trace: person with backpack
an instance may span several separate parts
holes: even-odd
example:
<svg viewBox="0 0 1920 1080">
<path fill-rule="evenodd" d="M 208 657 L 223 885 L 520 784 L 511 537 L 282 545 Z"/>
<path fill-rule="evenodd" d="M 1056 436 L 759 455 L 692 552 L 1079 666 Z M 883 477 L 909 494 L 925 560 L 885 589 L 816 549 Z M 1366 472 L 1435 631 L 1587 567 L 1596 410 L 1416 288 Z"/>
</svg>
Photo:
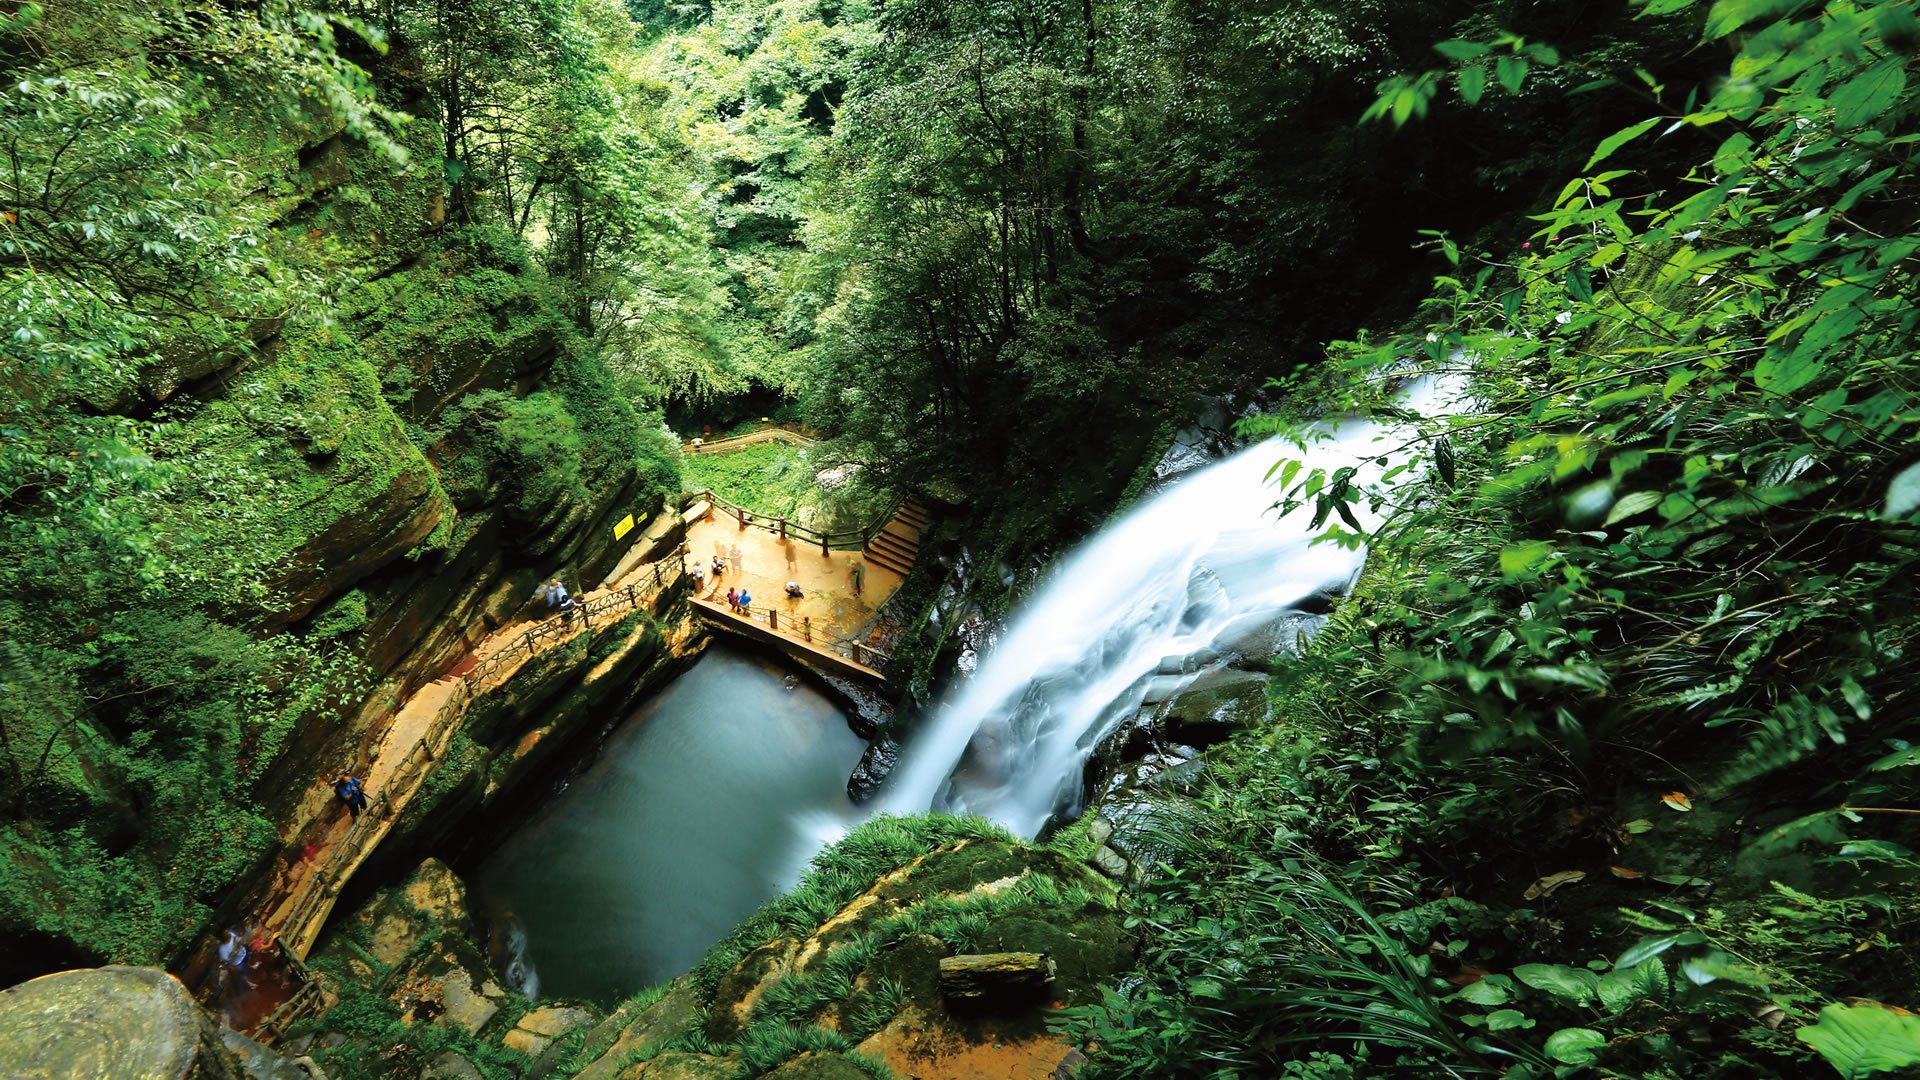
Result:
<svg viewBox="0 0 1920 1080">
<path fill-rule="evenodd" d="M 358 778 L 348 775 L 342 775 L 332 784 L 337 800 L 347 806 L 351 819 L 357 822 L 359 816 L 367 807 L 367 799 L 363 782 Z"/>
</svg>

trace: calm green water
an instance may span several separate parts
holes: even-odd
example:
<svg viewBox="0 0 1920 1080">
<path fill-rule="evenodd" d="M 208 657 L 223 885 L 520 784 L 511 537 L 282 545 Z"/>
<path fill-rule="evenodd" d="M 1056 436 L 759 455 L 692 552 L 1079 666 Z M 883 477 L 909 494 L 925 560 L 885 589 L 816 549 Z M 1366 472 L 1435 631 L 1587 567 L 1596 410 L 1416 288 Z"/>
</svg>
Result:
<svg viewBox="0 0 1920 1080">
<path fill-rule="evenodd" d="M 534 997 L 582 997 L 607 1002 L 684 972 L 748 913 L 795 882 L 813 852 L 853 822 L 856 813 L 845 793 L 846 778 L 865 748 L 837 708 L 803 683 L 788 688 L 788 670 L 757 656 L 716 646 L 661 694 L 643 705 L 609 738 L 600 760 L 490 857 L 479 876 L 480 909 L 492 923 L 494 963 L 516 987 Z"/>
</svg>

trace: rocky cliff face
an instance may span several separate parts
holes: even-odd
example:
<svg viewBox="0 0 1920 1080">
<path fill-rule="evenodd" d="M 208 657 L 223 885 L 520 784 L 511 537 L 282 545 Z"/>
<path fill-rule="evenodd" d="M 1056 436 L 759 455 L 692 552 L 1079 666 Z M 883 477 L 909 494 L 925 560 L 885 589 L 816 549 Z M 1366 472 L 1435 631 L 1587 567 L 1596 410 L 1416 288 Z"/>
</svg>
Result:
<svg viewBox="0 0 1920 1080">
<path fill-rule="evenodd" d="M 310 247 L 315 270 L 348 280 L 328 320 L 295 311 L 253 321 L 249 347 L 210 348 L 189 339 L 161 344 L 117 384 L 98 387 L 83 407 L 165 425 L 164 449 L 190 472 L 141 507 L 141 519 L 183 571 L 152 620 L 181 636 L 180 648 L 143 640 L 159 671 L 124 676 L 136 689 L 96 716 L 89 699 L 55 685 L 46 697 L 48 762 L 32 797 L 48 838 L 0 847 L 0 933 L 35 946 L 0 962 L 0 974 L 14 977 L 127 955 L 162 962 L 208 925 L 208 909 L 284 861 L 266 826 L 277 826 L 281 844 L 300 827 L 288 816 L 323 775 L 360 769 L 397 701 L 446 671 L 484 635 L 528 610 L 536 584 L 557 575 L 574 591 L 597 584 L 626 550 L 611 525 L 629 513 L 646 516 L 677 488 L 675 452 L 656 424 L 637 415 L 568 315 L 569 306 L 521 241 L 497 224 L 446 222 L 437 105 L 407 75 L 376 69 L 385 97 L 416 114 L 404 136 L 414 163 L 400 166 L 354 141 L 319 107 L 246 162 L 285 242 Z M 168 840 L 146 843 L 161 810 L 132 793 L 122 746 L 147 719 L 120 711 L 154 704 L 149 686 L 182 687 L 245 645 L 272 639 L 301 643 L 306 658 L 260 676 L 244 715 L 226 705 L 192 714 L 227 760 L 209 765 L 247 778 L 218 808 L 202 793 L 181 796 Z M 113 933 L 114 904 L 73 896 L 72 874 L 57 875 L 57 836 L 79 822 L 106 879 L 127 880 L 122 853 L 143 859 L 140 933 Z M 172 870 L 184 842 L 208 868 L 184 875 Z M 62 895 L 90 910 L 47 914 L 41 896 Z M 71 651 L 86 654 L 100 628 L 77 624 Z M 176 689 L 180 716 L 201 705 Z M 231 899 L 213 920 L 243 915 Z"/>
</svg>

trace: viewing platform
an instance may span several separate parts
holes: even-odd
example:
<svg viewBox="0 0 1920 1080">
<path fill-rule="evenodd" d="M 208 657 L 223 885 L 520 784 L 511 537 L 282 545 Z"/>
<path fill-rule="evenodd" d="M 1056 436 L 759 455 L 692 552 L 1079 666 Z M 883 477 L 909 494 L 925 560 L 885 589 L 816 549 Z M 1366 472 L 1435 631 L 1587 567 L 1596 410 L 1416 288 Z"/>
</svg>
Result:
<svg viewBox="0 0 1920 1080">
<path fill-rule="evenodd" d="M 890 657 L 882 650 L 879 608 L 900 588 L 917 557 L 918 543 L 928 519 L 919 506 L 909 503 L 867 529 L 826 535 L 793 522 L 752 512 L 708 491 L 695 495 L 685 512 L 689 569 L 697 560 L 709 575 L 696 597 L 699 613 L 723 628 L 779 646 L 844 674 L 883 679 L 880 669 Z M 751 609 L 744 615 L 729 608 L 726 591 L 743 586 L 752 597 Z M 784 587 L 789 580 L 800 585 L 801 597 L 789 597 Z M 717 556 L 725 566 L 717 577 L 711 571 Z M 737 567 L 732 557 L 735 547 L 741 552 Z"/>
</svg>

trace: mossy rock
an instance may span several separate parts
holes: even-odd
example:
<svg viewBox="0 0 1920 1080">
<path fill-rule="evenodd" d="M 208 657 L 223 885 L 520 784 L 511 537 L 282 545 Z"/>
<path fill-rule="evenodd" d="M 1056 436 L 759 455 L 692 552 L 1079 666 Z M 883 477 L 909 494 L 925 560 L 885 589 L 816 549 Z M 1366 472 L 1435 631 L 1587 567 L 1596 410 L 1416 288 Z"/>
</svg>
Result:
<svg viewBox="0 0 1920 1080">
<path fill-rule="evenodd" d="M 704 1034 L 710 1042 L 726 1043 L 736 1041 L 745 1027 L 751 1004 L 773 977 L 785 970 L 798 945 L 794 941 L 782 938 L 766 944 L 750 952 L 720 980 L 710 1001 Z"/>
<path fill-rule="evenodd" d="M 842 1055 L 834 1053 L 810 1053 L 799 1055 L 765 1075 L 765 1080 L 870 1080 L 869 1073 Z"/>
<path fill-rule="evenodd" d="M 740 1066 L 736 1059 L 696 1053 L 665 1053 L 644 1061 L 635 1063 L 618 1073 L 617 1080 L 736 1080 L 741 1074 Z"/>
<path fill-rule="evenodd" d="M 93 1080 L 236 1080 L 243 1075 L 239 1064 L 221 1042 L 216 1027 L 174 976 L 155 969 L 111 966 L 62 972 L 37 978 L 0 992 L 0 1074 L 13 1080 L 64 1080 L 79 1076 Z"/>
<path fill-rule="evenodd" d="M 1243 678 L 1187 692 L 1174 700 L 1156 727 L 1165 741 L 1203 748 L 1224 741 L 1240 731 L 1265 726 L 1270 713 L 1265 677 L 1259 674 L 1234 672 Z"/>
</svg>

